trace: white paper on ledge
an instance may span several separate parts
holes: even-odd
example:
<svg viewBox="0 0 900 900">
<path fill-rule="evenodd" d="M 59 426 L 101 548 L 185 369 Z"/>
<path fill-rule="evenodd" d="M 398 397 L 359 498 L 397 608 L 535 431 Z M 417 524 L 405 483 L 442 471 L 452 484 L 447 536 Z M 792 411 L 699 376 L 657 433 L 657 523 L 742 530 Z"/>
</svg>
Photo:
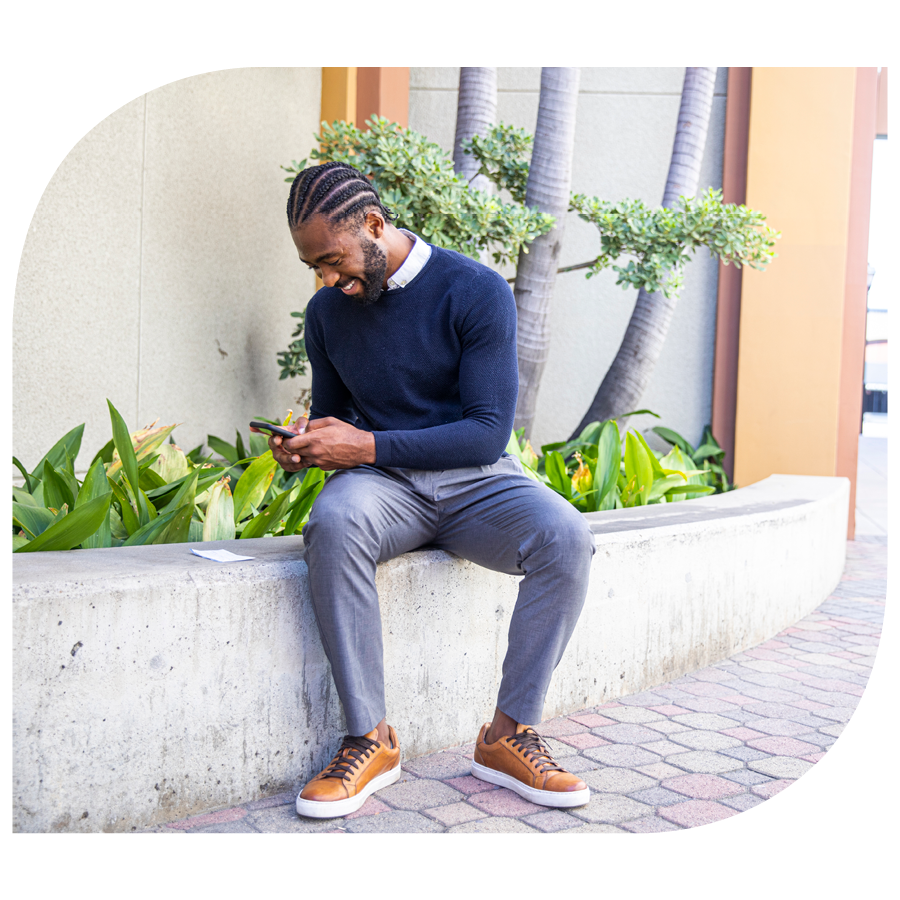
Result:
<svg viewBox="0 0 900 900">
<path fill-rule="evenodd" d="M 253 557 L 236 555 L 227 550 L 221 549 L 205 551 L 201 551 L 191 547 L 191 552 L 197 556 L 218 562 L 227 562 L 247 560 L 253 559 Z"/>
</svg>

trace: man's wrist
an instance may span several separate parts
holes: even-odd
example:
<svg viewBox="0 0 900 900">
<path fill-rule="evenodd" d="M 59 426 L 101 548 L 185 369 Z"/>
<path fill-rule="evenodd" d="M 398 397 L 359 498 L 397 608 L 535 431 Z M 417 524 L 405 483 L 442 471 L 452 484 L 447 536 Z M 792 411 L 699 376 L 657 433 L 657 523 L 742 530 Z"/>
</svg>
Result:
<svg viewBox="0 0 900 900">
<path fill-rule="evenodd" d="M 377 454 L 375 438 L 373 432 L 364 432 L 366 437 L 363 446 L 363 457 L 360 464 L 375 465 Z"/>
</svg>

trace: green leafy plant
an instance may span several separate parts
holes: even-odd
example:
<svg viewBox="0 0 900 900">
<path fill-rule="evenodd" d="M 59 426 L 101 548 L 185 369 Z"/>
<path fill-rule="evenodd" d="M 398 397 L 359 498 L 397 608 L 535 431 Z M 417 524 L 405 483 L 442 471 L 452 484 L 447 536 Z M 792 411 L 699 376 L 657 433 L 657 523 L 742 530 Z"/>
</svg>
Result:
<svg viewBox="0 0 900 900">
<path fill-rule="evenodd" d="M 131 433 L 114 405 L 108 401 L 113 437 L 94 457 L 82 482 L 74 473 L 74 461 L 80 449 L 84 425 L 77 426 L 61 438 L 30 473 L 15 456 L 12 461 L 25 479 L 23 487 L 13 487 L 13 551 L 28 552 L 260 537 L 269 534 L 289 535 L 301 533 L 314 501 L 324 483 L 327 474 L 314 467 L 298 473 L 285 473 L 273 458 L 264 435 L 251 432 L 248 449 L 239 431 L 233 445 L 211 434 L 206 442 L 223 464 L 215 464 L 202 455 L 203 444 L 186 454 L 170 440 L 176 425 L 144 428 Z"/>
<path fill-rule="evenodd" d="M 520 460 L 527 475 L 551 488 L 583 513 L 686 500 L 730 489 L 720 465 L 711 461 L 713 448 L 719 448 L 714 457 L 720 461 L 724 454 L 707 427 L 703 445 L 696 452 L 676 433 L 664 428 L 653 428 L 661 437 L 676 436 L 679 442 L 665 455 L 650 448 L 642 434 L 630 429 L 622 439 L 616 419 L 589 424 L 575 440 L 543 445 L 539 456 L 535 451 L 521 429 L 511 435 L 506 451 Z M 656 414 L 648 410 L 639 410 L 626 415 Z"/>
</svg>

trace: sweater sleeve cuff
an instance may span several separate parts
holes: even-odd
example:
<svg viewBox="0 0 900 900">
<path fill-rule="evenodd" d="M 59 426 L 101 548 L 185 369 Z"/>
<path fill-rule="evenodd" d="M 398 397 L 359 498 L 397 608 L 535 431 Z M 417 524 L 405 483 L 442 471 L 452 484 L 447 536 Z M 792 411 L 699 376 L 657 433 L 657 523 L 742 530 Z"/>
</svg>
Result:
<svg viewBox="0 0 900 900">
<path fill-rule="evenodd" d="M 377 432 L 373 432 L 375 441 L 376 451 L 376 458 L 375 465 L 382 467 L 389 467 L 393 464 L 391 463 L 392 449 L 390 435 L 388 432 Z"/>
</svg>

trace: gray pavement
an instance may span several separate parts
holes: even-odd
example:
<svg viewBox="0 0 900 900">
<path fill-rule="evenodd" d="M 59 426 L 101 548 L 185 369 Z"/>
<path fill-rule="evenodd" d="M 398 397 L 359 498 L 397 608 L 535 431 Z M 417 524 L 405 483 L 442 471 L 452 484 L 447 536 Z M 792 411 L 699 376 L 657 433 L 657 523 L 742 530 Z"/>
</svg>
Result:
<svg viewBox="0 0 900 900">
<path fill-rule="evenodd" d="M 848 543 L 846 568 L 837 588 L 815 612 L 756 647 L 653 689 L 547 721 L 538 726 L 561 765 L 580 774 L 593 790 L 589 804 L 571 810 L 551 810 L 529 803 L 511 791 L 481 782 L 469 774 L 473 746 L 469 744 L 404 762 L 402 780 L 368 799 L 359 811 L 342 819 L 314 820 L 298 816 L 293 808 L 297 786 L 290 792 L 146 829 L 158 833 L 229 833 L 614 832 L 637 833 L 682 830 L 728 818 L 760 804 L 786 788 L 822 759 L 841 734 L 865 689 L 880 638 L 886 594 L 887 562 L 886 439 L 863 437 L 860 442 L 856 540 Z"/>
</svg>

